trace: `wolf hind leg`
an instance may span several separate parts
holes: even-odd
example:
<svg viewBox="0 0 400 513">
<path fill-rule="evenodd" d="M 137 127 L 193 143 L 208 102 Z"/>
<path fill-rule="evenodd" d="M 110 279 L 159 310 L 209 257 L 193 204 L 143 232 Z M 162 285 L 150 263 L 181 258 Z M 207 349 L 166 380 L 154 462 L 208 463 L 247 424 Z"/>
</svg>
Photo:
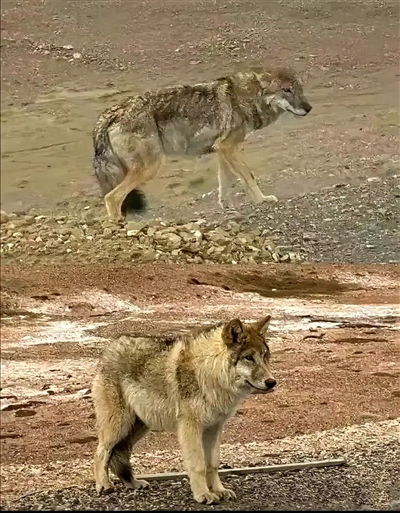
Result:
<svg viewBox="0 0 400 513">
<path fill-rule="evenodd" d="M 125 199 L 131 191 L 138 188 L 156 175 L 161 165 L 161 159 L 160 159 L 146 167 L 143 164 L 137 165 L 129 169 L 122 182 L 106 195 L 104 199 L 109 218 L 117 221 L 122 219 L 122 206 Z"/>
<path fill-rule="evenodd" d="M 93 161 L 94 173 L 97 179 L 103 197 L 112 190 L 120 183 L 123 181 L 125 174 L 125 169 L 119 160 L 111 153 L 106 155 L 95 156 Z"/>
<path fill-rule="evenodd" d="M 124 136 L 116 135 L 111 137 L 114 153 L 123 164 L 125 169 L 125 175 L 122 181 L 104 196 L 105 205 L 109 216 L 112 220 L 118 220 L 122 219 L 122 206 L 126 197 L 135 189 L 139 188 L 148 181 L 156 176 L 163 162 L 163 150 L 159 140 L 150 136 L 146 138 L 141 138 L 136 135 L 126 134 Z"/>
<path fill-rule="evenodd" d="M 128 488 L 137 489 L 143 488 L 148 486 L 147 482 L 143 480 L 139 480 L 135 479 L 130 461 L 130 458 L 133 446 L 147 433 L 148 429 L 146 425 L 137 417 L 128 435 L 117 443 L 112 450 L 110 462 L 110 469 Z"/>
<path fill-rule="evenodd" d="M 98 445 L 94 459 L 94 473 L 96 484 L 96 489 L 98 493 L 109 490 L 113 487 L 109 477 L 109 468 L 113 453 L 114 447 L 128 436 L 136 417 L 128 412 L 119 391 L 118 387 L 112 383 L 105 383 L 101 377 L 97 377 L 94 382 L 93 387 L 93 396 L 96 413 L 98 440 Z"/>
</svg>

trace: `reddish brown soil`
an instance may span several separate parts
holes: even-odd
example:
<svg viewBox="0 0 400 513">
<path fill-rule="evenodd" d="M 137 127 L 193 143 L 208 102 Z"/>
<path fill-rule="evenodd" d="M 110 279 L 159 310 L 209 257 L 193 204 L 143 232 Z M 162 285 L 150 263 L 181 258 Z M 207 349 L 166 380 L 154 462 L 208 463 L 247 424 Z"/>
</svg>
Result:
<svg viewBox="0 0 400 513">
<path fill-rule="evenodd" d="M 27 211 L 32 205 L 56 216 L 59 201 L 98 193 L 91 175 L 91 129 L 100 111 L 126 96 L 168 84 L 204 81 L 252 64 L 293 66 L 305 75 L 306 90 L 314 110 L 305 120 L 286 119 L 264 134 L 248 140 L 248 163 L 262 179 L 263 190 L 286 200 L 341 182 L 356 184 L 376 175 L 382 178 L 398 173 L 398 1 L 390 0 L 303 1 L 261 0 L 107 0 L 96 2 L 85 0 L 2 0 L 2 207 L 9 211 Z M 89 388 L 102 344 L 124 330 L 152 334 L 185 332 L 206 322 L 220 321 L 237 315 L 250 320 L 268 311 L 273 313 L 271 340 L 273 363 L 279 385 L 272 395 L 251 397 L 226 427 L 223 443 L 266 441 L 343 426 L 357 425 L 398 417 L 400 409 L 400 348 L 394 325 L 399 301 L 399 268 L 393 265 L 359 266 L 330 265 L 216 266 L 129 265 L 27 265 L 23 263 L 2 265 L 1 402 L 1 489 L 2 502 L 34 490 L 89 483 L 94 446 L 94 419 Z M 164 172 L 146 187 L 152 206 L 176 209 L 173 215 L 194 216 L 192 199 L 216 188 L 215 162 L 205 157 L 197 164 L 180 160 L 168 163 Z M 144 471 L 174 470 L 166 453 L 154 457 L 156 449 L 173 450 L 177 443 L 173 435 L 150 434 L 137 449 Z M 287 233 L 291 217 L 306 219 L 307 224 L 325 210 L 316 195 L 305 198 L 306 208 L 277 215 L 279 232 Z M 353 210 L 353 196 L 348 196 L 351 207 L 342 208 L 346 222 L 337 226 L 347 238 L 345 250 L 355 250 L 352 228 L 358 215 Z M 334 489 L 346 495 L 352 482 L 335 474 L 315 493 L 319 497 Z M 370 466 L 365 453 L 366 469 L 374 468 L 374 481 L 384 482 L 382 459 Z M 384 254 L 381 225 L 375 225 L 373 244 Z M 290 503 L 302 495 L 295 487 L 280 494 Z M 308 488 L 309 482 L 303 475 L 292 479 Z M 387 201 L 384 190 L 374 183 L 380 200 Z M 360 231 L 372 224 L 368 211 Z M 257 497 L 257 486 L 247 492 Z M 72 59 L 73 52 L 82 53 L 81 58 Z M 269 454 L 262 454 L 261 463 L 265 464 Z M 260 498 L 258 509 L 266 505 Z"/>
<path fill-rule="evenodd" d="M 387 308 L 398 303 L 398 268 L 394 266 L 265 266 L 261 268 L 237 266 L 136 266 L 132 268 L 75 268 L 71 266 L 29 269 L 22 265 L 2 267 L 3 291 L 16 296 L 21 306 L 33 303 L 47 309 L 54 302 L 66 305 L 78 303 L 83 310 L 78 308 L 23 320 L 14 316 L 3 318 L 2 360 L 3 364 L 3 404 L 28 403 L 22 410 L 35 412 L 32 416 L 20 416 L 19 409 L 2 412 L 2 465 L 29 465 L 91 459 L 95 445 L 93 411 L 90 396 L 78 395 L 78 391 L 90 387 L 96 360 L 102 345 L 101 339 L 62 342 L 62 333 L 56 343 L 41 343 L 40 334 L 49 322 L 70 320 L 89 323 L 100 321 L 105 324 L 92 330 L 96 335 L 110 337 L 127 330 L 139 333 L 175 333 L 196 326 L 198 319 L 216 321 L 238 315 L 245 319 L 257 317 L 267 308 L 274 313 L 277 324 L 272 332 L 273 364 L 279 385 L 275 393 L 248 399 L 238 415 L 229 421 L 223 439 L 228 443 L 270 440 L 365 422 L 396 418 L 399 411 L 400 348 L 393 329 L 395 320 L 389 312 L 377 318 L 367 313 L 361 319 L 354 313 L 369 308 Z M 92 305 L 92 318 L 88 317 L 89 304 L 83 295 L 80 303 L 75 297 L 87 290 L 107 290 L 111 298 L 123 299 L 144 310 L 136 315 L 123 310 L 102 313 L 97 305 Z M 138 451 L 146 453 L 167 446 L 176 447 L 175 436 L 166 434 L 152 434 L 141 445 Z M 315 321 L 312 330 L 300 325 L 288 331 L 284 322 L 302 322 L 313 317 Z M 26 490 L 27 483 L 22 479 L 17 488 L 6 486 L 3 493 L 12 494 Z M 32 346 L 25 342 L 25 336 L 35 330 L 40 339 Z M 36 397 L 25 397 L 19 386 L 32 389 Z M 336 318 L 338 325 L 327 326 L 322 323 Z"/>
</svg>

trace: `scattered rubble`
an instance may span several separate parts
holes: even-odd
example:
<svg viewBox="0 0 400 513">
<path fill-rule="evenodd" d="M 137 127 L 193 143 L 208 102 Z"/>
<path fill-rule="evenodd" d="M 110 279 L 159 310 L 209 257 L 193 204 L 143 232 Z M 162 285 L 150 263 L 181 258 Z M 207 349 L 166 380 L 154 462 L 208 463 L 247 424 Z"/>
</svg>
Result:
<svg viewBox="0 0 400 513">
<path fill-rule="evenodd" d="M 101 216 L 97 217 L 96 209 L 83 211 L 79 218 L 62 215 L 53 216 L 25 214 L 3 223 L 1 240 L 1 253 L 3 257 L 22 258 L 32 262 L 43 256 L 55 260 L 67 260 L 91 262 L 100 260 L 146 262 L 223 263 L 248 263 L 291 262 L 301 260 L 301 255 L 285 247 L 278 246 L 267 229 L 253 228 L 244 228 L 240 223 L 233 221 L 224 222 L 220 227 L 216 222 L 207 222 L 204 218 L 186 223 L 167 222 L 160 219 L 132 221 L 125 224 L 112 222 Z"/>
</svg>

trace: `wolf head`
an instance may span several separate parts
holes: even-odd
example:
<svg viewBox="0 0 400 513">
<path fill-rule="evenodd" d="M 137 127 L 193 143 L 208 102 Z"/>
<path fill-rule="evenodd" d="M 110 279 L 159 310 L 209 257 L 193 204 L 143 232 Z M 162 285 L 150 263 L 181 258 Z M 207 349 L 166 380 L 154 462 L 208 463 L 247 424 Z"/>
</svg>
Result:
<svg viewBox="0 0 400 513">
<path fill-rule="evenodd" d="M 243 324 L 239 319 L 233 319 L 225 325 L 222 331 L 222 339 L 227 346 L 231 353 L 233 366 L 234 378 L 237 386 L 245 392 L 252 393 L 264 393 L 272 390 L 276 386 L 276 381 L 271 373 L 269 361 L 270 359 L 270 353 L 265 336 L 270 320 L 270 315 L 256 322 Z"/>
<path fill-rule="evenodd" d="M 266 72 L 258 74 L 258 78 L 263 88 L 263 95 L 270 106 L 277 111 L 284 111 L 289 112 L 297 116 L 304 116 L 308 114 L 312 108 L 303 93 L 303 89 L 296 75 L 292 70 L 284 69 L 278 69 L 271 72 Z"/>
</svg>

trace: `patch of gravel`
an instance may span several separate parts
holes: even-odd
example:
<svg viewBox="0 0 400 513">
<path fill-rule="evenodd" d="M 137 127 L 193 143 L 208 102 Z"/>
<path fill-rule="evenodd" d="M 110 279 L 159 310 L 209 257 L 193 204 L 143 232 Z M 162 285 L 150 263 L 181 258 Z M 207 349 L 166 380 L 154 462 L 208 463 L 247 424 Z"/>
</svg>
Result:
<svg viewBox="0 0 400 513">
<path fill-rule="evenodd" d="M 49 261 L 91 262 L 104 260 L 115 261 L 185 263 L 247 263 L 292 262 L 301 260 L 300 253 L 292 251 L 288 247 L 282 248 L 274 240 L 267 229 L 261 229 L 255 226 L 246 228 L 241 224 L 233 220 L 228 220 L 222 224 L 198 218 L 192 222 L 164 221 L 160 219 L 147 220 L 141 219 L 120 224 L 111 222 L 101 215 L 98 205 L 94 204 L 85 207 L 80 215 L 59 212 L 55 215 L 31 213 L 18 216 L 2 213 L 1 253 L 3 257 L 34 263 L 43 258 Z"/>
<path fill-rule="evenodd" d="M 33 210 L 18 214 L 1 212 L 1 254 L 4 259 L 36 263 L 42 260 L 53 262 L 94 262 L 98 261 L 121 262 L 216 263 L 223 264 L 284 262 L 288 263 L 301 261 L 347 263 L 398 263 L 398 253 L 400 210 L 400 183 L 398 174 L 385 177 L 370 177 L 363 184 L 353 185 L 340 183 L 322 190 L 271 203 L 256 206 L 250 203 L 242 191 L 235 194 L 236 210 L 220 211 L 215 191 L 179 207 L 162 206 L 147 213 L 146 218 L 135 218 L 125 223 L 113 223 L 106 218 L 103 201 L 92 197 L 82 200 L 77 198 L 60 204 L 53 212 Z"/>
<path fill-rule="evenodd" d="M 400 479 L 398 475 L 400 456 L 400 424 L 399 419 L 377 423 L 370 423 L 274 441 L 223 446 L 223 460 L 236 465 L 243 465 L 245 457 L 253 465 L 303 461 L 314 459 L 345 457 L 349 465 L 338 467 L 328 467 L 298 471 L 225 477 L 224 481 L 237 492 L 238 502 L 207 506 L 198 505 L 192 499 L 187 479 L 180 481 L 152 482 L 149 489 L 138 491 L 128 491 L 119 485 L 109 495 L 98 497 L 93 486 L 80 487 L 76 486 L 57 490 L 49 490 L 23 496 L 7 504 L 3 509 L 34 510 L 84 510 L 194 510 L 199 509 L 222 510 L 305 510 L 398 509 L 400 498 Z M 230 468 L 229 464 L 225 464 L 224 468 Z"/>
<path fill-rule="evenodd" d="M 339 183 L 316 192 L 311 192 L 273 203 L 266 203 L 256 207 L 248 202 L 247 198 L 242 192 L 237 193 L 237 204 L 243 226 L 249 228 L 256 226 L 262 230 L 268 230 L 269 234 L 277 239 L 282 248 L 289 247 L 294 251 L 301 253 L 305 260 L 312 262 L 359 263 L 393 263 L 399 261 L 398 247 L 399 243 L 400 199 L 400 175 L 394 174 L 397 169 L 393 167 L 390 175 L 383 177 L 370 177 L 365 182 L 358 185 Z M 230 218 L 230 214 L 223 214 L 218 210 L 216 192 L 194 202 L 190 208 L 197 211 L 208 220 L 219 218 L 221 223 Z M 166 207 L 160 210 L 163 216 L 183 215 L 189 211 L 187 207 L 170 209 Z M 263 191 L 269 189 L 262 186 Z"/>
</svg>

